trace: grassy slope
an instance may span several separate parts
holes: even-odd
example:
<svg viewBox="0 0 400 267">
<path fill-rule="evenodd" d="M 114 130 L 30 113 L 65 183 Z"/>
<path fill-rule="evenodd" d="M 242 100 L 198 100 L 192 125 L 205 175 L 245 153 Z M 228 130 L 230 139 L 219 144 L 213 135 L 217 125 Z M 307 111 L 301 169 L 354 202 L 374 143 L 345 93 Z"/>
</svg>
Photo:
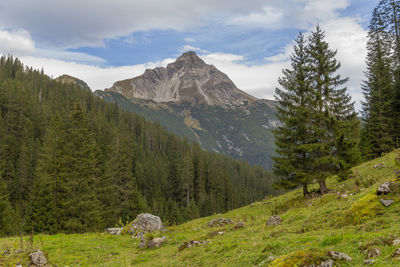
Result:
<svg viewBox="0 0 400 267">
<path fill-rule="evenodd" d="M 50 261 L 58 265 L 103 266 L 265 266 L 275 266 L 267 259 L 270 255 L 279 256 L 309 248 L 315 248 L 323 251 L 334 250 L 349 254 L 354 259 L 350 262 L 339 262 L 340 266 L 361 266 L 366 255 L 358 248 L 373 240 L 383 240 L 390 237 L 400 237 L 400 202 L 398 196 L 390 196 L 397 201 L 388 208 L 378 207 L 374 210 L 377 199 L 373 198 L 372 202 L 364 202 L 373 196 L 378 185 L 394 178 L 393 152 L 381 158 L 362 164 L 354 169 L 356 178 L 343 182 L 337 182 L 334 176 L 328 180 L 328 185 L 334 192 L 315 199 L 304 200 L 299 189 L 281 196 L 269 199 L 220 215 L 203 218 L 170 228 L 168 232 L 163 234 L 167 237 L 167 243 L 160 248 L 150 249 L 139 249 L 137 240 L 132 239 L 128 236 L 114 236 L 102 233 L 93 234 L 71 235 L 58 234 L 53 236 L 39 235 L 34 237 L 34 246 L 43 249 L 48 255 Z M 400 261 L 392 259 L 391 255 L 397 248 L 393 246 L 379 244 L 382 251 L 374 266 L 400 266 Z M 230 218 L 235 221 L 243 220 L 246 226 L 242 229 L 233 229 L 232 225 L 219 228 L 210 228 L 205 225 L 212 219 L 220 217 Z M 183 241 L 198 240 L 207 240 L 211 243 L 187 249 L 179 252 L 178 247 Z M 19 247 L 19 238 L 0 239 L 0 251 Z M 266 227 L 265 222 L 272 214 L 279 214 L 283 220 L 283 224 L 276 227 Z M 210 232 L 225 228 L 223 235 L 209 236 Z M 336 192 L 356 194 L 347 198 L 339 198 Z M 18 261 L 17 257 L 8 257 L 8 263 Z M 372 167 L 379 162 L 385 166 L 380 169 Z M 358 217 L 354 217 L 351 211 L 361 212 Z"/>
</svg>

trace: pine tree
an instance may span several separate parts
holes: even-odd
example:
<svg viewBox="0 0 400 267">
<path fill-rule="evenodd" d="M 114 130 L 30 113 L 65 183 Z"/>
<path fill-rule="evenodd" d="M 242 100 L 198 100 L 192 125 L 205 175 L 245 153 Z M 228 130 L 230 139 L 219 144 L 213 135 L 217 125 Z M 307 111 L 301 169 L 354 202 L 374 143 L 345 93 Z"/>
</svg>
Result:
<svg viewBox="0 0 400 267">
<path fill-rule="evenodd" d="M 310 161 L 310 151 L 315 140 L 313 140 L 311 114 L 313 99 L 308 63 L 309 62 L 304 35 L 300 33 L 296 41 L 293 54 L 291 56 L 291 68 L 283 70 L 283 77 L 278 80 L 282 88 L 277 88 L 275 98 L 278 103 L 277 110 L 277 117 L 281 123 L 274 132 L 278 156 L 275 157 L 274 173 L 279 177 L 283 178 L 280 182 L 281 186 L 287 189 L 295 188 L 300 185 L 303 187 L 303 195 L 308 194 L 307 184 L 311 182 L 311 170 L 309 169 Z"/>
<path fill-rule="evenodd" d="M 394 147 L 394 122 L 393 104 L 394 94 L 391 70 L 391 37 L 385 30 L 385 18 L 375 8 L 369 28 L 367 48 L 368 49 L 366 79 L 362 87 L 365 98 L 365 102 L 363 102 L 363 118 L 364 122 L 362 147 L 364 156 L 368 158 L 379 156 L 383 153 L 391 151 Z"/>
<path fill-rule="evenodd" d="M 64 211 L 64 203 L 68 201 L 69 195 L 67 191 L 67 184 L 68 180 L 67 171 L 65 164 L 66 160 L 66 145 L 67 139 L 65 126 L 59 114 L 56 114 L 51 120 L 47 129 L 43 145 L 39 154 L 38 165 L 35 175 L 28 213 L 30 230 L 37 232 L 43 232 L 54 233 L 62 229 L 61 225 L 66 218 Z"/>
<path fill-rule="evenodd" d="M 358 125 L 354 108 L 354 104 L 347 92 L 347 88 L 342 86 L 348 81 L 348 78 L 343 78 L 337 73 L 342 65 L 335 59 L 337 52 L 330 49 L 328 43 L 324 40 L 325 34 L 318 25 L 315 31 L 311 32 L 307 52 L 309 55 L 308 64 L 310 68 L 310 77 L 312 77 L 312 81 L 311 85 L 313 89 L 315 98 L 313 102 L 312 119 L 313 117 L 313 130 L 317 140 L 312 155 L 314 161 L 311 166 L 314 177 L 319 182 L 320 188 L 320 192 L 323 194 L 327 192 L 325 180 L 328 176 L 338 173 L 349 166 L 340 163 L 344 163 L 349 158 L 340 156 L 345 155 L 349 156 L 348 151 L 355 149 L 356 139 L 350 134 L 357 129 Z M 346 140 L 346 145 L 339 146 L 339 140 Z"/>
<path fill-rule="evenodd" d="M 111 149 L 109 161 L 107 163 L 104 182 L 102 182 L 100 193 L 100 199 L 104 207 L 103 214 L 103 220 L 110 226 L 116 223 L 116 221 L 119 217 L 124 222 L 132 220 L 142 211 L 145 209 L 145 203 L 137 187 L 136 180 L 133 175 L 133 155 L 135 149 L 131 140 L 127 138 L 127 135 L 122 132 L 116 130 Z M 122 128 L 121 124 L 118 128 Z"/>
<path fill-rule="evenodd" d="M 69 141 L 67 147 L 66 163 L 68 179 L 66 187 L 70 196 L 66 203 L 63 203 L 66 213 L 65 224 L 65 228 L 73 232 L 82 232 L 92 230 L 100 229 L 105 226 L 101 221 L 101 215 L 102 207 L 97 195 L 99 170 L 98 162 L 97 158 L 98 154 L 98 148 L 92 132 L 89 128 L 87 117 L 79 103 L 77 103 L 71 113 L 68 133 Z"/>
<path fill-rule="evenodd" d="M 9 196 L 6 183 L 3 177 L 6 162 L 5 157 L 4 141 L 5 139 L 5 131 L 2 117 L 0 111 L 0 237 L 13 233 L 13 215 L 11 205 L 9 201 Z"/>
</svg>

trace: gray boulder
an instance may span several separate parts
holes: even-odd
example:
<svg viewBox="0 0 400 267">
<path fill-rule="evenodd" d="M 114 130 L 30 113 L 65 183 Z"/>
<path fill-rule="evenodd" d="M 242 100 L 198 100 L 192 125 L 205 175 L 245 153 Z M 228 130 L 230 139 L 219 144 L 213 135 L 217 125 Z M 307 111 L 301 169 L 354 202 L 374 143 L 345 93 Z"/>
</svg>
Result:
<svg viewBox="0 0 400 267">
<path fill-rule="evenodd" d="M 380 199 L 380 201 L 382 204 L 383 205 L 386 207 L 389 207 L 394 201 L 395 200 L 390 200 Z"/>
<path fill-rule="evenodd" d="M 385 195 L 391 193 L 391 189 L 390 188 L 391 184 L 390 182 L 386 182 L 382 184 L 381 184 L 378 189 L 377 191 L 377 195 L 381 195 L 383 194 Z"/>
<path fill-rule="evenodd" d="M 32 265 L 35 266 L 45 266 L 47 263 L 48 262 L 46 257 L 45 256 L 42 251 L 38 250 L 36 250 L 36 251 L 29 254 L 29 257 Z"/>
<path fill-rule="evenodd" d="M 351 261 L 353 259 L 350 256 L 344 253 L 332 251 L 329 251 L 328 254 L 332 259 L 343 260 Z"/>
<path fill-rule="evenodd" d="M 276 226 L 281 224 L 282 222 L 282 220 L 280 216 L 275 215 L 271 217 L 267 220 L 266 225 L 267 226 Z"/>
<path fill-rule="evenodd" d="M 141 215 L 140 213 L 132 223 L 128 232 L 132 234 L 136 234 L 142 232 L 151 232 L 163 230 L 164 228 L 163 224 L 160 218 L 160 217 L 150 214 L 146 213 L 142 213 Z"/>
</svg>

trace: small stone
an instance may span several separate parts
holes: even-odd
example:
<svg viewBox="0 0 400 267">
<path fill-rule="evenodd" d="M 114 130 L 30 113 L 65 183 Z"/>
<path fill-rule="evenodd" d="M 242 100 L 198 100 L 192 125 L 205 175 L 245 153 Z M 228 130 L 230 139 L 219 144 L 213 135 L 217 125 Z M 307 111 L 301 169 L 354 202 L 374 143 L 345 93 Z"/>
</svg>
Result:
<svg viewBox="0 0 400 267">
<path fill-rule="evenodd" d="M 331 259 L 326 260 L 328 261 L 323 262 L 319 265 L 316 267 L 333 267 L 334 265 L 334 261 Z"/>
<path fill-rule="evenodd" d="M 181 244 L 178 249 L 180 251 L 185 250 L 183 249 L 189 248 L 203 244 L 207 244 L 210 242 L 206 241 L 203 241 L 203 242 L 195 240 L 190 240 L 192 241 L 186 241 Z"/>
<path fill-rule="evenodd" d="M 380 248 L 376 247 L 371 247 L 369 248 L 364 252 L 368 255 L 365 257 L 370 258 L 374 258 L 379 256 L 381 251 Z"/>
<path fill-rule="evenodd" d="M 395 246 L 399 245 L 400 243 L 400 239 L 396 239 L 392 241 L 392 245 Z"/>
<path fill-rule="evenodd" d="M 280 216 L 275 215 L 271 217 L 267 220 L 266 225 L 267 226 L 276 226 L 281 224 L 282 222 L 282 220 Z"/>
<path fill-rule="evenodd" d="M 339 197 L 344 199 L 347 198 L 348 198 L 348 194 L 343 194 Z"/>
<path fill-rule="evenodd" d="M 225 233 L 223 231 L 219 231 L 218 234 L 219 235 L 223 235 Z"/>
<path fill-rule="evenodd" d="M 22 264 L 18 263 L 17 262 L 16 267 L 23 267 Z"/>
<path fill-rule="evenodd" d="M 120 235 L 122 230 L 124 229 L 122 228 L 107 228 L 107 230 L 106 228 L 107 232 L 113 235 Z"/>
<path fill-rule="evenodd" d="M 160 247 L 166 240 L 166 238 L 164 237 L 156 237 L 158 238 L 153 238 L 152 240 L 148 242 L 147 247 L 147 248 Z"/>
<path fill-rule="evenodd" d="M 219 218 L 214 220 L 213 219 L 210 223 L 209 221 L 209 227 L 216 227 L 214 226 L 220 227 L 228 224 L 232 224 L 233 222 L 232 220 L 224 218 Z"/>
<path fill-rule="evenodd" d="M 390 182 L 386 182 L 382 184 L 379 187 L 377 191 L 377 195 L 386 194 L 392 193 L 391 192 L 390 186 L 391 184 Z"/>
<path fill-rule="evenodd" d="M 353 259 L 350 256 L 344 253 L 332 251 L 329 251 L 328 253 L 330 257 L 334 258 L 332 259 L 345 260 L 350 261 Z"/>
<path fill-rule="evenodd" d="M 368 260 L 364 260 L 364 264 L 367 265 L 371 265 L 375 263 L 376 261 L 373 259 L 366 259 Z"/>
<path fill-rule="evenodd" d="M 244 222 L 240 221 L 235 225 L 234 224 L 234 229 L 237 229 L 244 228 L 245 225 Z"/>
<path fill-rule="evenodd" d="M 395 200 L 390 200 L 380 199 L 380 201 L 385 207 L 389 207 L 394 201 Z"/>
<path fill-rule="evenodd" d="M 399 258 L 400 256 L 400 248 L 397 248 L 397 249 L 392 255 L 393 258 Z"/>
<path fill-rule="evenodd" d="M 47 259 L 41 250 L 36 250 L 36 251 L 30 254 L 29 253 L 30 260 L 32 264 L 32 265 L 37 266 L 45 266 L 47 263 Z"/>
<path fill-rule="evenodd" d="M 374 168 L 382 168 L 383 166 L 383 164 L 381 163 L 377 163 L 379 164 L 374 165 Z"/>
</svg>

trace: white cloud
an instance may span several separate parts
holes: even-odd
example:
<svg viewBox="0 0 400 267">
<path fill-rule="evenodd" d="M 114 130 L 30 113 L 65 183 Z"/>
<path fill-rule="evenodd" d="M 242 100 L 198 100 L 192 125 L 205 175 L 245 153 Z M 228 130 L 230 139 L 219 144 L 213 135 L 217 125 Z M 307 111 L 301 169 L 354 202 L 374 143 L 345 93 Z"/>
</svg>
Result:
<svg viewBox="0 0 400 267">
<path fill-rule="evenodd" d="M 359 110 L 361 106 L 360 102 L 363 98 L 361 91 L 361 84 L 364 77 L 364 72 L 366 68 L 365 60 L 367 53 L 366 45 L 367 41 L 367 31 L 363 29 L 356 18 L 340 18 L 331 20 L 321 25 L 326 32 L 326 39 L 331 47 L 338 50 L 337 58 L 341 62 L 342 66 L 340 73 L 345 77 L 351 78 L 347 85 L 353 99 L 357 101 L 356 106 Z"/>
<path fill-rule="evenodd" d="M 186 40 L 185 41 L 188 43 L 192 43 L 196 42 L 196 39 L 189 37 L 184 39 Z"/>
<path fill-rule="evenodd" d="M 29 31 L 38 43 L 43 44 L 48 47 L 59 48 L 87 46 L 99 46 L 103 44 L 103 39 L 129 35 L 136 31 L 146 31 L 154 29 L 164 30 L 166 29 L 183 30 L 207 24 L 211 18 L 217 17 L 221 19 L 237 15 L 244 15 L 257 10 L 265 4 L 264 0 L 243 1 L 239 0 L 205 0 L 201 1 L 193 0 L 143 0 L 115 0 L 111 1 L 105 0 L 71 0 L 65 1 L 43 0 L 1 0 L 0 5 L 0 27 L 16 29 L 23 28 Z"/>
<path fill-rule="evenodd" d="M 163 30 L 170 29 L 179 30 L 185 30 L 206 25 L 215 20 L 222 24 L 236 25 L 246 27 L 285 28 L 296 27 L 305 29 L 317 22 L 325 21 L 336 17 L 338 10 L 348 7 L 350 0 L 287 0 L 283 1 L 269 0 L 253 0 L 249 1 L 237 0 L 167 0 L 132 0 L 128 1 L 124 0 L 84 0 L 55 1 L 51 0 L 1 0 L 0 5 L 0 27 L 11 29 L 23 28 L 30 32 L 37 43 L 43 46 L 55 48 L 67 48 L 85 46 L 101 46 L 105 38 L 114 38 L 130 35 L 136 31 Z M 187 38 L 187 42 L 192 42 L 191 38 Z"/>
<path fill-rule="evenodd" d="M 22 55 L 34 52 L 35 50 L 35 45 L 30 35 L 27 31 L 22 29 L 13 31 L 1 30 L 0 28 L 0 52 L 4 54 Z"/>
<path fill-rule="evenodd" d="M 260 27 L 269 29 L 288 28 L 307 29 L 314 24 L 326 21 L 337 17 L 338 10 L 344 9 L 350 5 L 350 0 L 291 0 L 289 1 L 269 1 L 265 3 L 264 7 L 253 12 L 244 15 L 231 17 L 228 21 L 229 24 L 243 26 Z"/>
</svg>

